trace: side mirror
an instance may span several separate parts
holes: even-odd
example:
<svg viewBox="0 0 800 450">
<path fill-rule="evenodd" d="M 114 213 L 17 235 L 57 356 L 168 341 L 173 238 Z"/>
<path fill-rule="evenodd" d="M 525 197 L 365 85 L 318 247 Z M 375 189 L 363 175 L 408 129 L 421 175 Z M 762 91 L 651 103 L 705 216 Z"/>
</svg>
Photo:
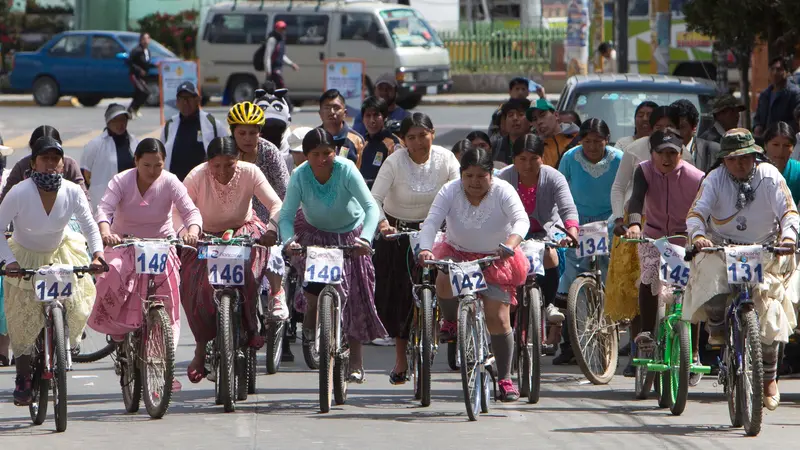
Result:
<svg viewBox="0 0 800 450">
<path fill-rule="evenodd" d="M 129 59 L 129 54 L 126 52 L 120 52 L 115 55 L 116 58 L 119 59 L 125 60 Z"/>
</svg>

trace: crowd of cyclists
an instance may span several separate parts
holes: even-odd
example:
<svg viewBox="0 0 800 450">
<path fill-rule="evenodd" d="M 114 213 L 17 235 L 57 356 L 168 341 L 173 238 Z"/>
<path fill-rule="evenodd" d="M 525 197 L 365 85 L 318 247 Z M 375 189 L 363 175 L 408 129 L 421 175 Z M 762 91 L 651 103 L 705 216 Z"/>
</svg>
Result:
<svg viewBox="0 0 800 450">
<path fill-rule="evenodd" d="M 14 227 L 8 240 L 0 239 L 0 253 L 7 275 L 3 281 L 4 323 L 16 360 L 15 404 L 29 405 L 32 395 L 29 355 L 44 323 L 31 284 L 20 277 L 20 269 L 58 263 L 95 268 L 95 283 L 84 279 L 67 306 L 71 345 L 78 348 L 85 325 L 119 343 L 142 324 L 142 298 L 147 286 L 136 277 L 133 248 L 113 248 L 125 238 L 179 238 L 190 247 L 205 235 L 221 236 L 227 230 L 256 238 L 265 248 L 253 247 L 245 272 L 241 322 L 251 348 L 264 346 L 256 315 L 263 288 L 271 320 L 288 320 L 291 310 L 302 315 L 302 345 L 314 343 L 316 308 L 323 283 L 301 281 L 295 297 L 287 299 L 281 272 L 266 262 L 283 254 L 302 277 L 306 263 L 290 251 L 308 246 L 351 245 L 355 250 L 345 255 L 342 280 L 343 332 L 349 347 L 349 382 L 365 382 L 363 343 L 387 337 L 395 339 L 396 359 L 388 378 L 394 386 L 410 380 L 406 354 L 414 292 L 425 260 L 471 261 L 491 254 L 500 257 L 483 271 L 487 288 L 480 292 L 497 373 L 500 401 L 515 402 L 521 394 L 511 377 L 514 348 L 511 319 L 531 267 L 519 244 L 528 239 L 552 238 L 566 248 L 586 225 L 603 223 L 611 253 L 596 259 L 607 285 L 605 312 L 614 320 L 631 319 L 632 353 L 652 347 L 658 307 L 670 296 L 659 275 L 661 256 L 655 245 L 624 240 L 686 235 L 696 250 L 726 244 L 773 244 L 785 248 L 787 254 L 767 257 L 755 300 L 760 324 L 764 373 L 764 406 L 775 410 L 780 400 L 776 379 L 779 343 L 786 343 L 797 325 L 796 308 L 800 287 L 794 250 L 800 223 L 794 194 L 800 192 L 800 167 L 791 156 L 796 140 L 792 127 L 780 121 L 765 130 L 765 149 L 757 145 L 750 131 L 717 121 L 718 145 L 706 145 L 696 134 L 700 116 L 695 105 L 685 99 L 666 106 L 644 100 L 636 107 L 633 136 L 612 136 L 602 118 L 579 119 L 575 113 L 559 114 L 543 95 L 531 103 L 527 79 L 512 79 L 509 99 L 498 108 L 487 131 L 474 130 L 450 150 L 434 144 L 436 129 L 428 114 L 404 112 L 395 103 L 397 85 L 391 76 L 379 79 L 378 96 L 365 99 L 356 122 L 363 135 L 347 126 L 345 98 L 334 88 L 319 98 L 320 126 L 291 128 L 284 90 L 259 91 L 255 100 L 234 105 L 227 115 L 228 130 L 196 109 L 167 124 L 161 139 L 147 138 L 131 146 L 131 157 L 104 179 L 95 173 L 85 179 L 64 152 L 58 130 L 44 124 L 33 132 L 22 176 L 7 181 L 0 207 L 0 228 Z M 172 247 L 166 261 L 168 270 L 155 278 L 178 343 L 182 305 L 197 346 L 186 373 L 192 384 L 204 379 L 207 343 L 218 335 L 214 298 L 203 258 Z M 573 282 L 589 262 L 574 249 L 545 250 L 543 275 L 537 275 L 549 327 L 543 349 L 558 365 L 573 362 L 575 351 L 566 332 L 564 302 Z M 684 303 L 684 320 L 705 324 L 711 345 L 724 341 L 724 315 L 730 291 L 724 255 L 709 253 L 698 255 L 692 263 Z M 455 340 L 457 299 L 447 275 L 436 277 L 441 342 Z M 188 121 L 199 121 L 195 150 L 177 148 Z M 403 230 L 419 230 L 418 245 L 391 236 Z M 192 103 L 193 86 L 179 88 L 179 106 Z M 106 114 L 107 122 L 130 113 L 112 104 Z M 699 345 L 693 345 L 693 360 L 699 361 Z M 731 99 L 723 96 L 717 106 L 730 105 Z M 109 125 L 109 137 L 122 134 Z"/>
</svg>

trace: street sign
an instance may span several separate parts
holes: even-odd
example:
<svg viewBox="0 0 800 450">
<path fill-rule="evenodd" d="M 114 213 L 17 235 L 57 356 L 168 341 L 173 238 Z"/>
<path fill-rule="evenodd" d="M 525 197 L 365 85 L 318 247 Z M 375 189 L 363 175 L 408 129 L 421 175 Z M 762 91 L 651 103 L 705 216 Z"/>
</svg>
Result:
<svg viewBox="0 0 800 450">
<path fill-rule="evenodd" d="M 346 105 L 360 111 L 364 98 L 364 78 L 366 70 L 366 65 L 365 60 L 361 59 L 326 59 L 323 64 L 324 72 L 324 90 L 337 89 L 345 99 Z"/>
<path fill-rule="evenodd" d="M 177 89 L 180 84 L 186 81 L 192 82 L 200 93 L 199 78 L 199 64 L 195 61 L 169 60 L 162 60 L 159 66 L 159 84 L 161 115 L 161 125 L 165 124 L 167 120 L 178 113 L 177 104 Z"/>
</svg>

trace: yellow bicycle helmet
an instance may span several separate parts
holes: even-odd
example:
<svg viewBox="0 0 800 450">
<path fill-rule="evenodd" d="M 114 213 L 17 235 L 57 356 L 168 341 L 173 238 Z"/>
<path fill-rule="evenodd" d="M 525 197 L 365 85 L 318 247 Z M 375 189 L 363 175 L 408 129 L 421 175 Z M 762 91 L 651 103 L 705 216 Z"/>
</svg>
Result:
<svg viewBox="0 0 800 450">
<path fill-rule="evenodd" d="M 235 104 L 230 110 L 227 116 L 227 122 L 229 126 L 246 125 L 252 125 L 263 126 L 265 123 L 265 116 L 262 108 L 248 101 Z"/>
</svg>

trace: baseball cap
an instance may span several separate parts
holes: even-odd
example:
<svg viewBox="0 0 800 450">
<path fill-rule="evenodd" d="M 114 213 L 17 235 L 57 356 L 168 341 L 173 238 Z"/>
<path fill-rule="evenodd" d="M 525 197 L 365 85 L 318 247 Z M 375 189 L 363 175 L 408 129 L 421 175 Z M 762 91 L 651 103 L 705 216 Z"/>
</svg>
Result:
<svg viewBox="0 0 800 450">
<path fill-rule="evenodd" d="M 720 150 L 718 154 L 718 158 L 724 158 L 740 156 L 753 153 L 759 153 L 763 155 L 764 151 L 760 146 L 756 145 L 753 137 L 749 130 L 741 128 L 735 128 L 728 131 L 722 138 L 720 144 Z"/>
<path fill-rule="evenodd" d="M 192 82 L 188 81 L 184 81 L 178 86 L 176 95 L 180 95 L 182 93 L 188 93 L 194 96 L 200 96 L 195 86 Z"/>
<path fill-rule="evenodd" d="M 288 144 L 290 148 L 290 152 L 295 152 L 302 153 L 303 151 L 302 144 L 303 140 L 308 132 L 313 129 L 309 127 L 299 127 L 293 130 L 292 130 L 288 137 Z"/>
<path fill-rule="evenodd" d="M 129 120 L 131 117 L 131 115 L 127 109 L 123 105 L 116 103 L 111 103 L 107 108 L 105 112 L 105 122 L 107 123 L 117 117 L 121 115 L 126 115 Z"/>
<path fill-rule="evenodd" d="M 555 108 L 550 102 L 542 98 L 538 98 L 536 102 L 529 107 L 526 112 L 526 116 L 528 120 L 533 121 L 533 113 L 535 110 L 555 112 Z"/>
<path fill-rule="evenodd" d="M 386 73 L 379 76 L 376 81 L 375 84 L 376 87 L 381 84 L 388 84 L 395 88 L 397 88 L 397 81 L 395 75 L 387 73 Z"/>
<path fill-rule="evenodd" d="M 285 21 L 280 20 L 276 22 L 275 21 L 274 28 L 277 29 L 283 29 L 287 27 L 287 25 Z"/>
<path fill-rule="evenodd" d="M 672 128 L 667 128 L 667 129 L 654 132 L 649 138 L 650 148 L 653 152 L 660 153 L 666 150 L 674 150 L 680 154 L 683 150 L 683 143 L 682 138 L 678 131 Z"/>
<path fill-rule="evenodd" d="M 55 150 L 63 157 L 64 153 L 63 149 L 61 145 L 55 138 L 48 136 L 43 136 L 37 140 L 34 144 L 32 151 L 32 157 L 35 158 L 39 155 L 50 150 Z"/>
</svg>

